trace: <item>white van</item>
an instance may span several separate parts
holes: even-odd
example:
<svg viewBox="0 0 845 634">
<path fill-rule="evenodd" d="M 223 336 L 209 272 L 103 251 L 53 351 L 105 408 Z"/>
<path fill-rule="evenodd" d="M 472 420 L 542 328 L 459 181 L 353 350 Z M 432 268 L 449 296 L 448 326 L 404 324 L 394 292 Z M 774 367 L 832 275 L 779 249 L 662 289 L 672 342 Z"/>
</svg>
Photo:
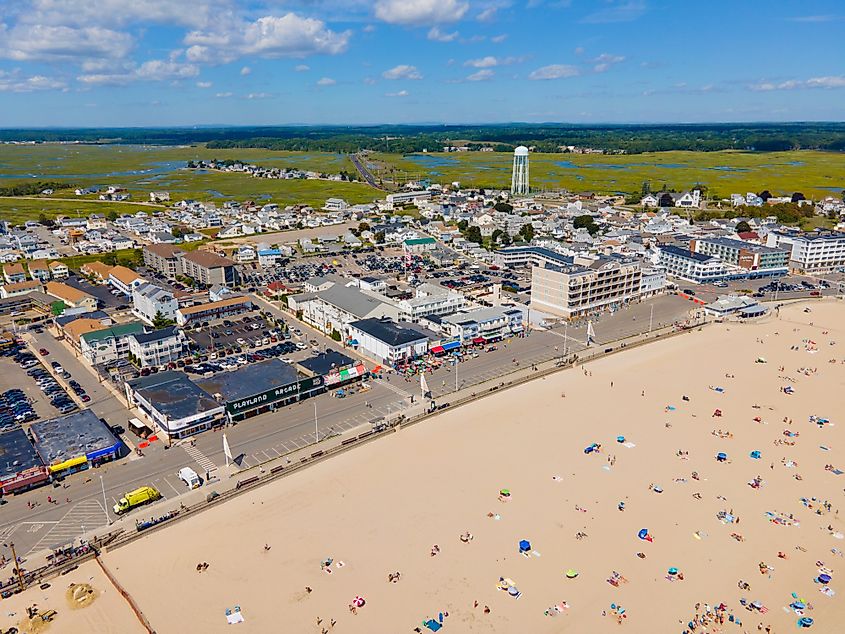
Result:
<svg viewBox="0 0 845 634">
<path fill-rule="evenodd" d="M 177 474 L 180 479 L 192 490 L 201 486 L 201 482 L 197 473 L 192 469 L 188 467 L 183 467 Z"/>
</svg>

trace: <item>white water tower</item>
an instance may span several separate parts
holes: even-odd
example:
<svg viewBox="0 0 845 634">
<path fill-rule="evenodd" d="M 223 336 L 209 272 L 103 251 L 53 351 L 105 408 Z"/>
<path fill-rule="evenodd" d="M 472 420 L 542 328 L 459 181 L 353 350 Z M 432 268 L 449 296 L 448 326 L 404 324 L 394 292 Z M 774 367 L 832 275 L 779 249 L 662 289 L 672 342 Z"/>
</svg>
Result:
<svg viewBox="0 0 845 634">
<path fill-rule="evenodd" d="M 527 195 L 529 192 L 529 166 L 528 159 L 529 149 L 524 146 L 520 146 L 515 149 L 514 154 L 511 193 L 515 195 Z"/>
</svg>

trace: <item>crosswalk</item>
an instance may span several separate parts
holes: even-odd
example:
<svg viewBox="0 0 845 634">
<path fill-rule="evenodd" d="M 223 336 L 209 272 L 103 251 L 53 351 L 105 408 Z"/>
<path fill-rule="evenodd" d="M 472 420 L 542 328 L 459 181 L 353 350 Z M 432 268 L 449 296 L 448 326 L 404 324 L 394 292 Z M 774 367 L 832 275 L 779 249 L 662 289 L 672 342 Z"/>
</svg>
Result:
<svg viewBox="0 0 845 634">
<path fill-rule="evenodd" d="M 213 461 L 194 446 L 187 443 L 181 445 L 190 458 L 194 460 L 199 465 L 203 472 L 212 472 L 217 469 L 217 465 Z"/>
<path fill-rule="evenodd" d="M 39 539 L 32 548 L 30 552 L 70 543 L 86 532 L 98 528 L 107 524 L 109 519 L 107 512 L 98 500 L 92 499 L 76 504 Z"/>
</svg>

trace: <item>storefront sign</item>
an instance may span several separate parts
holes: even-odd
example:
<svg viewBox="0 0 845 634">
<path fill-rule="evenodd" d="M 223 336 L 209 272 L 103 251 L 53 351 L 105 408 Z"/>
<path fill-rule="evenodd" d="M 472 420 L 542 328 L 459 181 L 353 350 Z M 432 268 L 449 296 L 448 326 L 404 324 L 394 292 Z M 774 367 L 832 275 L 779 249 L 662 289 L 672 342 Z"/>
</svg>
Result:
<svg viewBox="0 0 845 634">
<path fill-rule="evenodd" d="M 311 390 L 322 385 L 323 381 L 322 377 L 314 377 L 305 379 L 283 386 L 278 387 L 252 396 L 227 403 L 225 407 L 228 414 L 236 415 L 251 410 L 272 404 L 281 400 L 285 400 Z"/>
</svg>

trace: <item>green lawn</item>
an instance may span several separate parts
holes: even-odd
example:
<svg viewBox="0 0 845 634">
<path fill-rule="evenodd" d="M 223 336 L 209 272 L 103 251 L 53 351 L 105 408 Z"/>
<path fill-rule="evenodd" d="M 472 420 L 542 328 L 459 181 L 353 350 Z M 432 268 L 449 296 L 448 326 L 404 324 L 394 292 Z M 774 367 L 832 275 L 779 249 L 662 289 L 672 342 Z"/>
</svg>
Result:
<svg viewBox="0 0 845 634">
<path fill-rule="evenodd" d="M 777 195 L 800 191 L 809 197 L 838 196 L 845 188 L 845 153 L 809 151 L 758 153 L 736 151 L 706 152 L 675 151 L 628 155 L 530 154 L 530 179 L 532 190 L 537 191 L 565 188 L 575 192 L 626 193 L 639 192 L 644 181 L 649 181 L 654 191 L 665 185 L 680 191 L 699 183 L 707 185 L 711 193 L 726 198 L 732 193 L 759 192 L 766 189 Z M 509 188 L 511 175 L 512 154 L 471 152 L 467 153 L 433 153 L 402 156 L 389 154 L 374 154 L 370 156 L 384 179 L 411 180 L 429 178 L 436 183 L 458 181 L 465 186 Z"/>
</svg>

